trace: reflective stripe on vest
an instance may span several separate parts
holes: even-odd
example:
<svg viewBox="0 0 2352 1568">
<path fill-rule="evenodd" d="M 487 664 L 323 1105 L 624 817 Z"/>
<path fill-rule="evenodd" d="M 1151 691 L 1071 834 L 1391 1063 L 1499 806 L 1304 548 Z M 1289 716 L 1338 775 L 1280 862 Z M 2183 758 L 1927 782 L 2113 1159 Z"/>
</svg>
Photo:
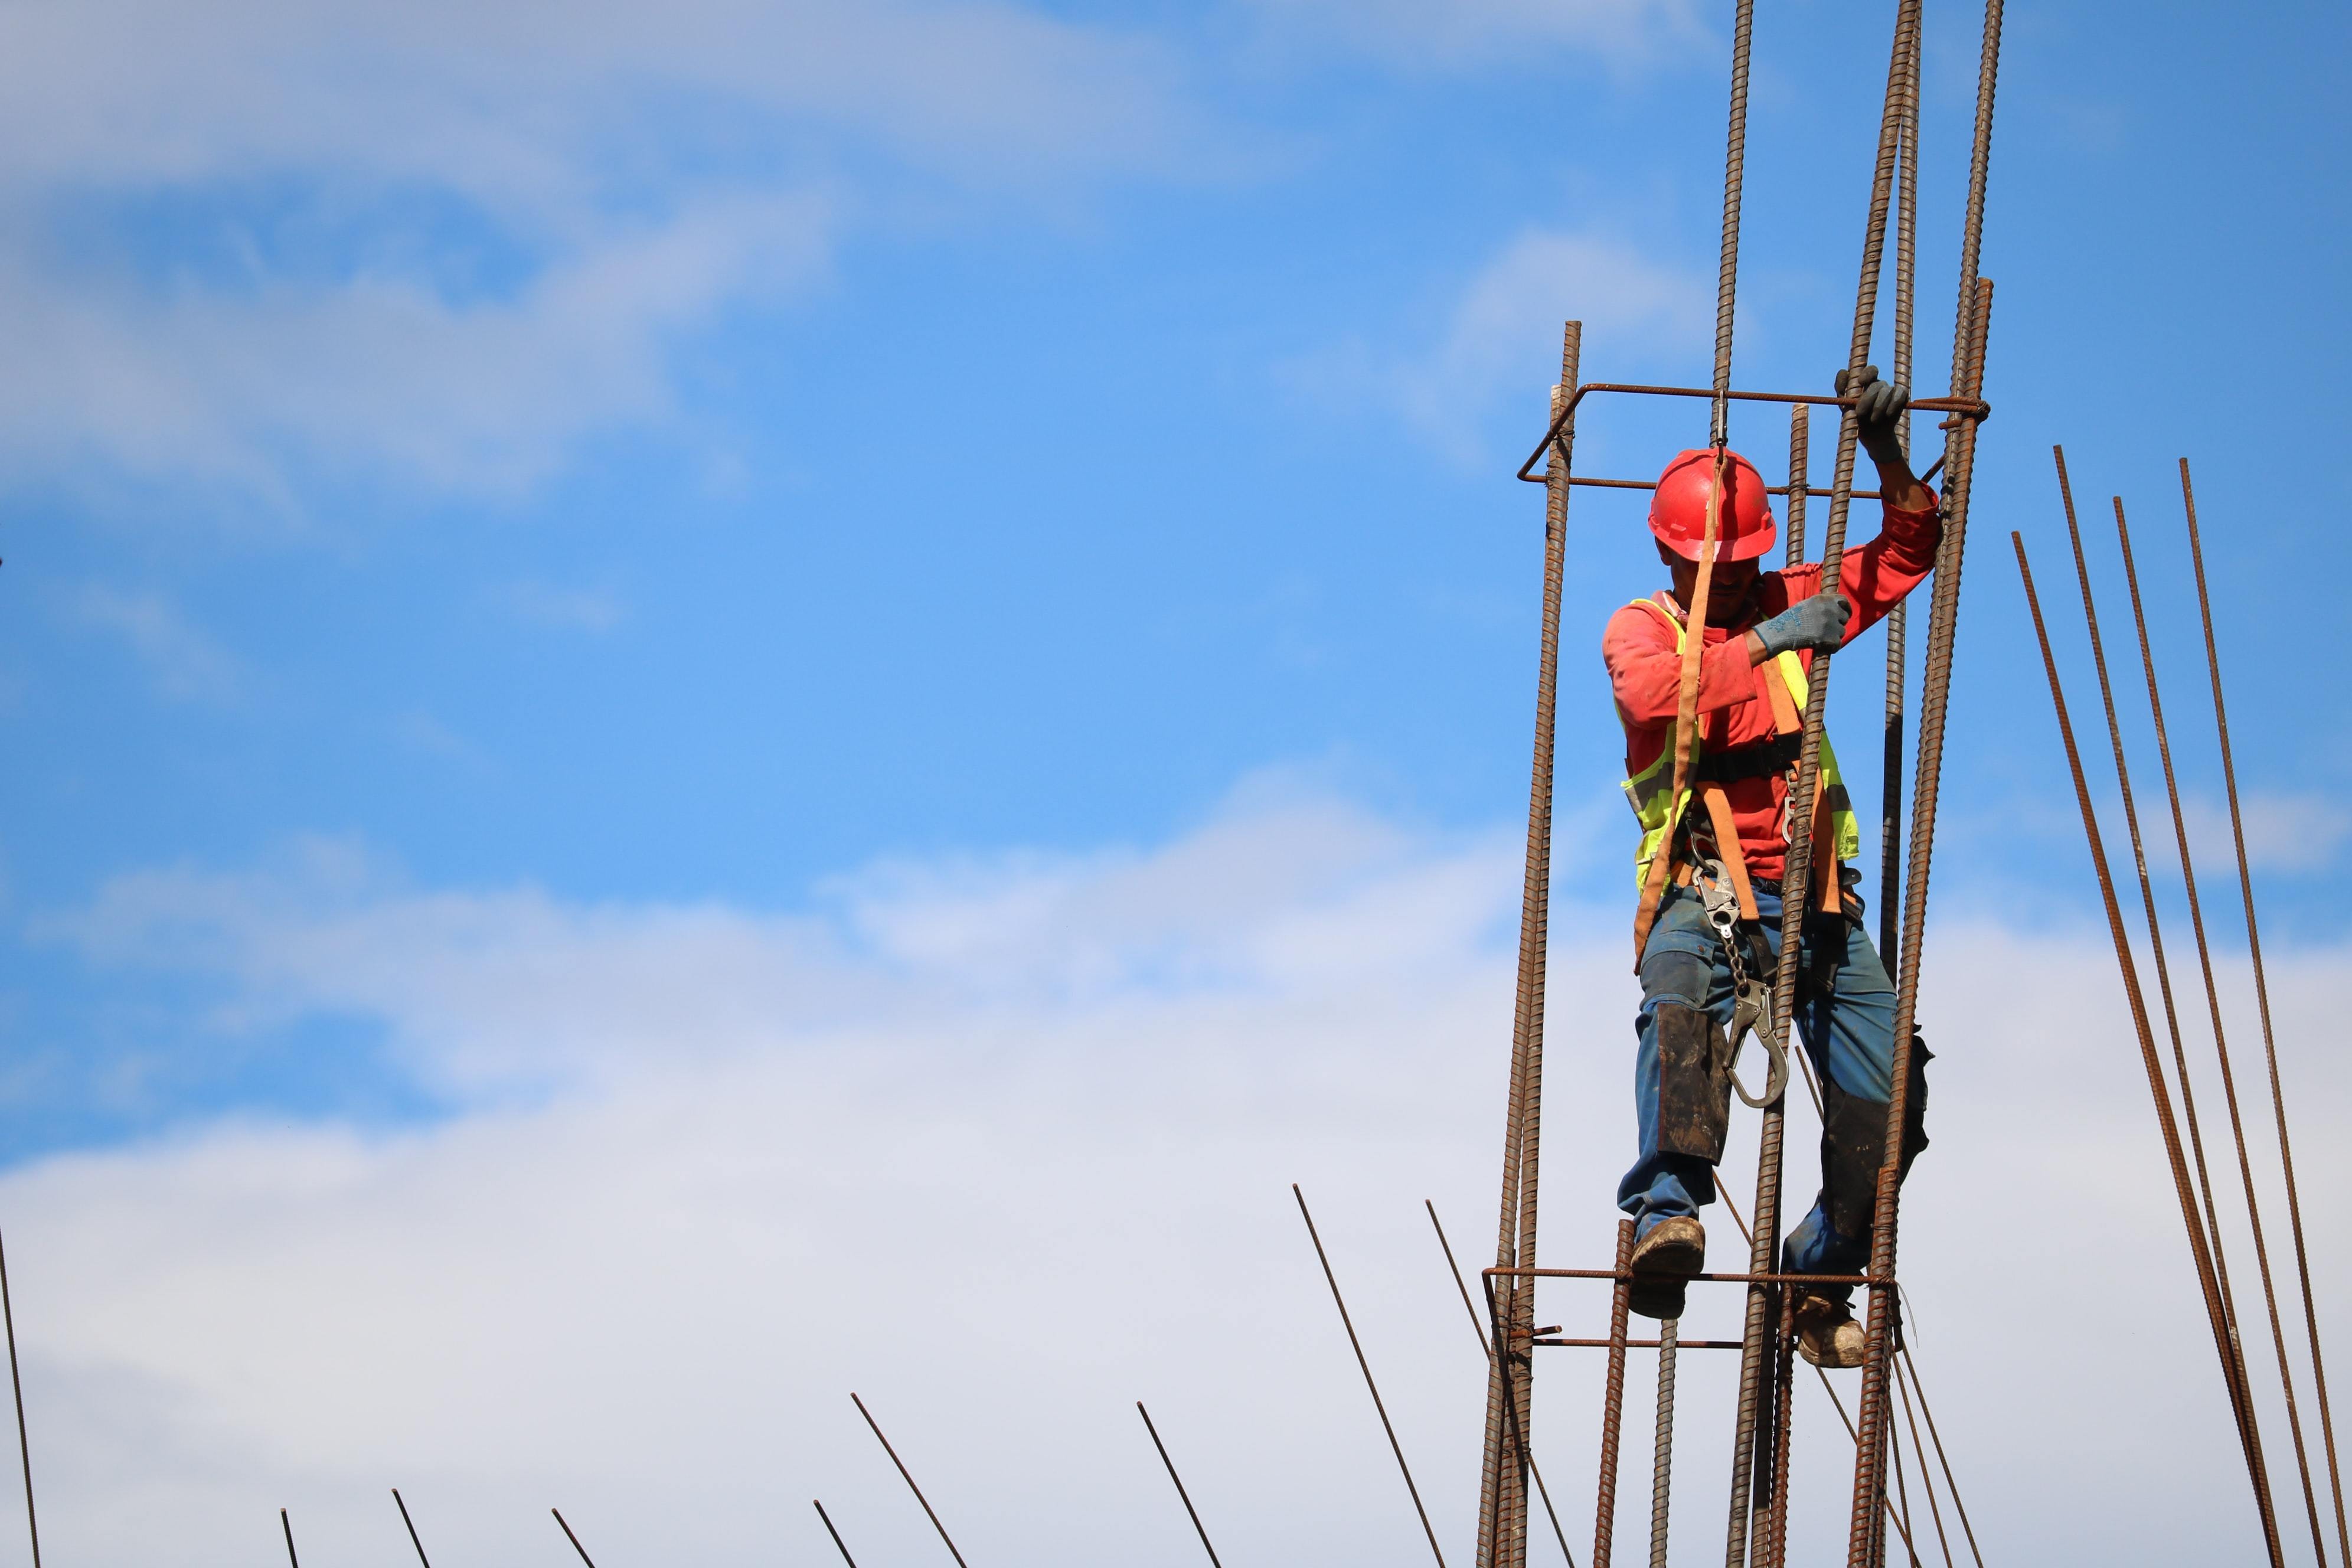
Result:
<svg viewBox="0 0 2352 1568">
<path fill-rule="evenodd" d="M 1674 746 L 1671 734 L 1654 762 L 1622 785 L 1644 832 L 1634 862 L 1637 887 L 1643 884 L 1649 866 L 1663 838 L 1674 830 L 1692 795 L 1688 787 L 1670 801 Z M 1860 832 L 1832 749 L 1825 731 L 1820 744 L 1818 786 L 1829 808 L 1837 859 L 1849 862 L 1860 855 Z M 1801 715 L 1809 700 L 1809 686 L 1801 662 L 1793 651 L 1784 651 L 1772 662 Z M 1685 633 L 1683 624 L 1650 598 L 1632 602 L 1656 614 L 1673 630 L 1677 656 L 1682 650 Z M 1702 748 L 1702 737 L 1694 735 L 1690 766 L 1695 774 Z"/>
</svg>

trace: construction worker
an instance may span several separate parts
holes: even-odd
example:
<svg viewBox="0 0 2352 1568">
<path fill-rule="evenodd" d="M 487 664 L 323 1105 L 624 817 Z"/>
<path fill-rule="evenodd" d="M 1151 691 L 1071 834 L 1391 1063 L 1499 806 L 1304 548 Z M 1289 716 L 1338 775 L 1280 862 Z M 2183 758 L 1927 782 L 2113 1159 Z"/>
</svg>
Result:
<svg viewBox="0 0 2352 1568">
<path fill-rule="evenodd" d="M 1853 382 L 1860 443 L 1877 468 L 1884 521 L 1879 537 L 1843 553 L 1838 585 L 1824 593 L 1819 564 L 1759 569 L 1777 534 L 1761 476 L 1738 454 L 1685 450 L 1661 475 L 1648 519 L 1673 587 L 1618 610 L 1606 627 L 1602 650 L 1626 743 L 1627 792 L 1645 831 L 1637 867 L 1645 891 L 1636 929 L 1641 985 L 1635 1091 L 1641 1156 L 1620 1185 L 1619 1205 L 1635 1220 L 1633 1310 L 1657 1318 L 1680 1316 L 1685 1277 L 1704 1268 L 1705 1234 L 1696 1211 L 1713 1199 L 1739 1042 L 1778 973 L 1788 811 L 1813 652 L 1838 648 L 1874 624 L 1930 572 L 1942 531 L 1937 497 L 1912 472 L 1895 434 L 1909 405 L 1908 389 L 1878 379 L 1874 366 Z M 1852 859 L 1860 837 L 1832 752 L 1823 737 L 1813 826 L 1814 855 L 1794 1010 L 1824 1099 L 1821 1194 L 1781 1248 L 1783 1272 L 1856 1274 L 1866 1265 L 1891 1094 L 1895 992 L 1864 928 Z M 1686 622 L 1714 488 L 1718 535 L 1698 667 L 1695 745 L 1681 798 L 1674 797 L 1675 751 Z M 1864 1339 L 1844 1287 L 1802 1290 L 1794 1305 L 1801 1350 L 1816 1366 L 1859 1366 Z M 1903 1169 L 1924 1145 L 1925 1047 L 1914 1045 Z M 1773 1094 L 1742 1074 L 1743 1098 L 1768 1104 Z"/>
</svg>

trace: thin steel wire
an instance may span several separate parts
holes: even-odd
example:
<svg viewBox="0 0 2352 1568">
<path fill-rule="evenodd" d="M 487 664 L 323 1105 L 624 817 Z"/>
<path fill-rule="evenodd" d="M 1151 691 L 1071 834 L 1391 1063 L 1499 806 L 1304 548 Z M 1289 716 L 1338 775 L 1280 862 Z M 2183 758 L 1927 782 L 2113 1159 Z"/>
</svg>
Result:
<svg viewBox="0 0 2352 1568">
<path fill-rule="evenodd" d="M 421 1540 L 398 1489 L 394 1488 L 391 1490 L 415 1549 L 424 1568 L 430 1568 L 429 1561 L 421 1543 Z"/>
<path fill-rule="evenodd" d="M 1430 1199 L 1423 1200 L 1445 1258 L 1483 1354 L 1491 1361 L 1493 1352 L 1486 1331 L 1467 1291 L 1466 1283 Z M 1568 1567 L 1575 1568 L 1574 1561 L 1539 1468 L 1533 1454 L 1530 1443 L 1525 1446 L 1529 1470 Z"/>
<path fill-rule="evenodd" d="M 33 1568 L 40 1568 L 41 1559 L 26 1426 L 17 1351 L 13 1324 L 13 1304 L 8 1283 L 4 1243 L 0 1243 L 0 1324 L 5 1324 L 25 1491 Z"/>
<path fill-rule="evenodd" d="M 1540 1142 L 1542 1052 L 1547 958 L 1559 622 L 1574 429 L 1572 418 L 1561 429 L 1548 456 L 1545 564 L 1539 631 L 1538 679 L 1532 758 L 1503 1190 L 1497 1244 L 1497 1267 L 1532 1264 L 1536 1247 Z M 1486 1568 L 1525 1568 L 1526 1498 L 1519 1455 L 1505 1452 L 1511 1425 L 1523 1436 L 1532 1414 L 1531 1364 L 1515 1346 L 1521 1331 L 1532 1326 L 1534 1282 L 1530 1279 L 1513 1287 L 1507 1320 L 1509 1330 L 1490 1363 L 1477 1561 Z M 1553 394 L 1556 405 L 1578 384 L 1581 322 L 1564 324 L 1560 382 Z"/>
<path fill-rule="evenodd" d="M 551 1508 L 551 1512 L 581 1559 L 590 1568 L 594 1568 L 593 1562 L 576 1534 L 558 1510 Z"/>
<path fill-rule="evenodd" d="M 1911 1398 L 1898 1368 L 1895 1376 L 1895 1387 L 1912 1440 L 1913 1450 L 1917 1458 L 1924 1489 L 1947 1568 L 1955 1568 L 1948 1539 L 1945 1530 L 1931 1473 L 1927 1465 L 1926 1446 L 1920 1438 L 1917 1422 L 1913 1411 Z M 1899 1440 L 1895 1446 L 1899 1455 Z"/>
<path fill-rule="evenodd" d="M 837 1530 L 823 1507 L 821 1500 L 812 1500 L 814 1508 L 827 1532 L 848 1568 L 856 1568 L 855 1562 Z"/>
<path fill-rule="evenodd" d="M 1917 1397 L 1922 1416 L 1926 1420 L 1930 1439 L 1936 1448 L 1937 1459 L 1977 1568 L 1984 1568 L 1981 1553 L 1977 1545 L 1959 1490 L 1933 1419 L 1932 1410 L 1910 1350 L 1907 1345 L 1898 1351 L 1898 1377 L 1907 1371 L 1912 1387 Z"/>
<path fill-rule="evenodd" d="M 2218 1295 L 2169 1099 L 2156 1050 L 2152 1030 L 2079 752 L 2021 534 L 2012 531 L 2011 539 L 2042 659 L 2107 920 L 2187 1233 L 2216 1337 L 2217 1354 L 2234 1404 L 2240 1394 L 2219 1315 Z M 2255 1450 L 2251 1441 L 2245 1446 L 2249 1474 L 2264 1529 L 2267 1552 L 2274 1565 L 2283 1561 Z M 2242 1417 L 2242 1436 L 2251 1436 L 2251 1426 Z"/>
<path fill-rule="evenodd" d="M 1854 1422 L 1847 1413 L 1834 1387 L 1822 1368 L 1812 1366 L 1822 1391 L 1827 1394 L 1849 1436 L 1859 1450 L 1859 1436 Z M 1894 1523 L 1907 1552 L 1912 1552 L 1912 1544 L 1901 1519 L 1896 1514 L 1894 1502 L 1882 1487 L 1879 1497 L 1885 1518 Z"/>
<path fill-rule="evenodd" d="M 1899 1521 L 1911 1568 L 1923 1568 L 1913 1542 L 1915 1526 L 1908 1500 L 1902 1448 L 1898 1435 L 1897 1440 L 1889 1445 L 1894 1474 L 1897 1506 L 1895 1516 Z"/>
<path fill-rule="evenodd" d="M 851 1394 L 854 1404 L 913 1493 L 960 1568 L 965 1568 L 964 1561 L 939 1517 L 869 1411 L 854 1391 Z"/>
<path fill-rule="evenodd" d="M 1444 1568 L 1444 1557 L 1366 1358 L 1308 1207 L 1297 1184 L 1293 1183 L 1293 1192 L 1340 1316 L 1345 1330 L 1432 1550 L 1440 1568 Z"/>
<path fill-rule="evenodd" d="M 2294 1452 L 2317 1563 L 2326 1564 L 2325 1540 L 2252 1166 L 2180 798 L 2176 777 L 2125 509 L 2119 497 L 2114 500 L 2118 542 L 2132 607 L 2167 793 L 2231 1126 Z M 2230 1287 L 2210 1185 L 2205 1191 L 2217 1275 L 2251 1401 L 2251 1385 Z M 2194 1146 L 2196 1125 L 2185 1060 L 2160 944 L 2155 950 Z M 2147 892 L 2152 941 L 2156 940 L 2152 892 Z M 2141 871 L 2144 892 L 2148 879 L 2143 857 Z M 2200 1146 L 2200 1179 L 2205 1180 Z"/>
<path fill-rule="evenodd" d="M 1154 1447 L 1174 1486 L 1201 1542 L 1214 1568 L 1222 1568 L 1203 1525 L 1144 1405 L 1139 1399 L 1137 1405 Z"/>
<path fill-rule="evenodd" d="M 2252 1384 L 2244 1356 L 2183 1041 L 2168 973 L 2168 964 L 2128 771 L 2084 549 L 2062 447 L 2053 447 L 2053 455 L 2119 785 L 2121 799 L 2151 942 L 2151 952 L 2175 1063 L 2192 1164 L 2203 1205 L 2206 1242 L 2212 1263 L 2212 1292 L 2218 1299 L 2220 1317 L 2217 1331 L 2234 1384 L 2242 1430 L 2252 1420 Z M 2270 1497 L 2267 1464 L 2256 1430 L 2252 1437 L 2251 1456 L 2261 1475 L 2264 1498 Z M 2238 1147 L 2242 1165 L 2245 1149 L 2241 1132 Z"/>
<path fill-rule="evenodd" d="M 291 1533 L 290 1523 L 287 1510 L 280 1508 L 281 1523 L 291 1568 L 299 1568 L 299 1558 L 296 1553 L 295 1543 Z"/>
<path fill-rule="evenodd" d="M 2352 1564 L 2352 1539 L 2347 1539 L 2344 1500 L 2294 1163 L 2279 1072 L 2231 742 L 2200 539 L 2188 459 L 2179 459 L 2185 509 L 2235 846 L 2268 1072 L 2315 1388 L 2320 1411 L 2339 1541 L 2339 1560 Z"/>
</svg>

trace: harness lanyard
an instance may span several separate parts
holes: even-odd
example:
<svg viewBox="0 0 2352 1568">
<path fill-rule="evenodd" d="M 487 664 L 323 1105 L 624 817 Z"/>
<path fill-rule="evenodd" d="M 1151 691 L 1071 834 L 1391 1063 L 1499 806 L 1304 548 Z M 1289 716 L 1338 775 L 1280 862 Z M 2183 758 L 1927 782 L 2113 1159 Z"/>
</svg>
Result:
<svg viewBox="0 0 2352 1568">
<path fill-rule="evenodd" d="M 1678 817 L 1689 782 L 1690 763 L 1697 735 L 1696 706 L 1705 644 L 1706 616 L 1717 545 L 1719 512 L 1728 448 L 1718 444 L 1715 450 L 1697 573 L 1685 618 L 1686 633 L 1684 638 L 1669 812 Z M 1636 972 L 1672 869 L 1676 823 L 1670 822 L 1647 869 L 1633 926 Z"/>
</svg>

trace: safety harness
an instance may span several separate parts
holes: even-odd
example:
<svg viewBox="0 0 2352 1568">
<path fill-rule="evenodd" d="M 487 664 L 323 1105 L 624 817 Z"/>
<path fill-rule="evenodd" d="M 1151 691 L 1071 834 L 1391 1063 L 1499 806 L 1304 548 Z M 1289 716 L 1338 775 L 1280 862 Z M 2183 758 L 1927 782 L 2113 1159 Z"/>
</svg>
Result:
<svg viewBox="0 0 2352 1568">
<path fill-rule="evenodd" d="M 1769 739 L 1706 754 L 1698 733 L 1693 733 L 1685 786 L 1676 795 L 1671 771 L 1672 745 L 1622 785 L 1644 831 L 1636 858 L 1636 879 L 1645 889 L 1662 849 L 1673 844 L 1672 880 L 1696 892 L 1723 947 L 1734 982 L 1735 1009 L 1727 1042 L 1734 1059 L 1751 1027 L 1766 1047 L 1770 1065 L 1763 1095 L 1750 1095 L 1732 1067 L 1729 1079 L 1744 1102 L 1759 1109 L 1778 1100 L 1789 1076 L 1785 1036 L 1773 1014 L 1768 949 L 1762 942 L 1753 889 L 1725 784 L 1782 773 L 1794 781 L 1810 689 L 1801 662 L 1793 651 L 1785 651 L 1768 663 L 1764 687 L 1773 712 L 1774 734 Z M 1859 854 L 1861 834 L 1827 736 L 1822 736 L 1813 807 L 1811 892 L 1817 910 L 1843 913 L 1843 864 Z M 1673 634 L 1678 656 L 1685 651 L 1686 630 L 1683 618 L 1653 597 L 1633 603 L 1658 616 Z M 1637 962 L 1655 909 L 1645 899 L 1635 934 Z M 1694 795 L 1705 808 L 1704 821 L 1686 815 Z M 1790 837 L 1784 803 L 1781 837 Z"/>
</svg>

